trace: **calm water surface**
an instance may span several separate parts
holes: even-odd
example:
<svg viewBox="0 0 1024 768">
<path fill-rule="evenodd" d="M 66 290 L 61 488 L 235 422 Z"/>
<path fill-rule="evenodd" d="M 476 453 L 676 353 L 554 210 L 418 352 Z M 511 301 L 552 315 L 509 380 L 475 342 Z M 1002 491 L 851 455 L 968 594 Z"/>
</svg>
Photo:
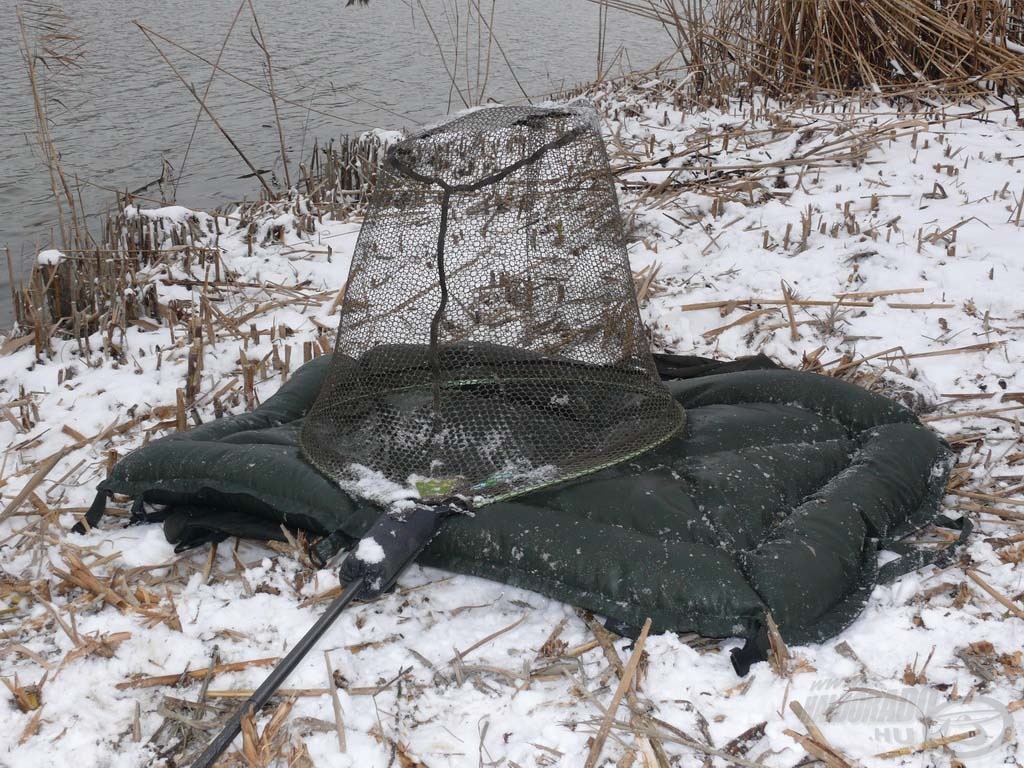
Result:
<svg viewBox="0 0 1024 768">
<path fill-rule="evenodd" d="M 186 206 L 204 208 L 258 194 L 258 186 L 234 151 L 208 119 L 201 119 L 186 164 L 182 164 L 198 105 L 132 21 L 136 20 L 213 61 L 239 4 L 234 0 L 73 0 L 64 4 L 82 41 L 85 54 L 75 77 L 62 77 L 47 89 L 53 135 L 66 173 L 103 187 L 134 190 L 160 177 L 165 162 L 182 176 L 175 200 Z M 345 8 L 344 0 L 254 1 L 273 61 L 277 92 L 303 106 L 280 105 L 290 167 L 308 159 L 313 142 L 374 127 L 403 128 L 434 120 L 463 106 L 444 69 L 457 63 L 460 88 L 474 92 L 482 85 L 486 64 L 486 29 L 478 38 L 476 19 L 466 28 L 466 8 L 479 2 L 489 18 L 490 0 L 373 0 L 368 8 Z M 0 3 L 0 25 L 9 31 L 0 44 L 0 244 L 9 245 L 22 275 L 35 250 L 49 243 L 56 227 L 47 174 L 33 143 L 34 123 L 28 83 L 15 40 L 16 20 L 13 4 Z M 597 68 L 598 8 L 585 0 L 496 0 L 492 26 L 516 75 L 527 93 L 538 96 L 594 78 Z M 283 177 L 270 97 L 219 74 L 207 104 L 254 164 Z M 612 73 L 651 66 L 671 52 L 669 40 L 655 23 L 612 11 L 609 15 L 605 62 L 620 54 Z M 222 68 L 265 87 L 265 63 L 251 36 L 252 16 L 243 11 L 221 60 Z M 525 100 L 500 53 L 493 48 L 486 88 L 487 96 L 509 102 Z M 160 43 L 179 71 L 203 93 L 211 67 L 166 43 Z M 81 192 L 87 211 L 103 210 L 113 194 L 82 183 Z M 0 322 L 10 319 L 6 269 L 0 268 Z M 166 200 L 172 193 L 170 184 L 141 193 Z M 447 53 L 442 59 L 424 15 L 425 10 Z M 452 38 L 458 28 L 458 52 Z"/>
</svg>

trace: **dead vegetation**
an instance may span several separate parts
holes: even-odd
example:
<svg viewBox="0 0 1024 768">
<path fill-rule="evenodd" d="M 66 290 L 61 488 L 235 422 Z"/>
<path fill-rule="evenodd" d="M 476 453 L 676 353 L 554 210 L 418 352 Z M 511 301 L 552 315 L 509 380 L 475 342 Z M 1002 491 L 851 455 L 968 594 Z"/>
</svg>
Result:
<svg viewBox="0 0 1024 768">
<path fill-rule="evenodd" d="M 1019 95 L 1024 84 L 1024 4 L 1017 0 L 921 0 L 845 2 L 841 0 L 589 0 L 593 3 L 639 15 L 661 24 L 676 45 L 689 74 L 687 90 L 704 103 L 757 88 L 780 100 L 812 94 L 847 95 L 862 90 L 888 96 L 967 95 L 989 90 L 1000 94 Z"/>
<path fill-rule="evenodd" d="M 48 172 L 51 193 L 63 243 L 76 246 L 84 245 L 88 235 L 72 184 L 64 172 L 51 131 L 52 120 L 49 90 L 55 80 L 73 78 L 83 54 L 83 44 L 75 30 L 71 19 L 60 6 L 41 2 L 30 2 L 16 8 L 19 48 L 29 83 L 33 102 L 36 131 L 35 141 L 39 155 Z"/>
<path fill-rule="evenodd" d="M 80 186 L 89 182 L 66 177 L 51 132 L 50 92 L 56 83 L 74 76 L 85 50 L 70 16 L 59 5 L 31 1 L 17 8 L 20 50 L 34 101 L 37 149 L 50 177 L 52 197 L 60 234 L 51 245 L 64 255 L 58 263 L 33 264 L 28 275 L 17 274 L 10 250 L 5 253 L 16 329 L 0 350 L 9 354 L 31 342 L 38 356 L 46 354 L 54 337 L 80 339 L 84 356 L 91 353 L 89 337 L 101 330 L 104 354 L 117 358 L 121 353 L 124 331 L 133 324 L 160 324 L 159 309 L 154 304 L 148 275 L 182 258 L 208 266 L 215 285 L 224 276 L 217 257 L 219 225 L 248 227 L 261 244 L 281 235 L 280 230 L 257 232 L 257 221 L 272 210 L 294 212 L 301 217 L 300 230 L 312 232 L 325 216 L 338 220 L 357 215 L 373 185 L 386 141 L 372 132 L 314 144 L 310 157 L 297 165 L 293 187 L 278 108 L 279 96 L 274 85 L 271 55 L 254 6 L 247 0 L 241 0 L 221 48 L 221 54 L 244 10 L 249 10 L 253 39 L 269 73 L 266 87 L 242 79 L 220 68 L 220 58 L 211 61 L 142 24 L 135 24 L 197 103 L 196 126 L 203 117 L 210 120 L 262 187 L 261 196 L 255 203 L 232 204 L 206 221 L 208 229 L 200 232 L 197 218 L 174 224 L 129 215 L 138 206 L 171 204 L 188 157 L 189 144 L 173 184 L 166 191 L 160 179 L 160 199 L 145 196 L 148 186 L 133 193 L 110 190 L 117 203 L 93 227 L 86 227 L 87 212 L 81 206 Z M 219 74 L 266 93 L 272 106 L 279 141 L 284 188 L 259 170 L 206 104 L 211 85 Z M 211 65 L 211 73 L 202 96 L 193 89 L 163 50 L 172 46 Z"/>
</svg>

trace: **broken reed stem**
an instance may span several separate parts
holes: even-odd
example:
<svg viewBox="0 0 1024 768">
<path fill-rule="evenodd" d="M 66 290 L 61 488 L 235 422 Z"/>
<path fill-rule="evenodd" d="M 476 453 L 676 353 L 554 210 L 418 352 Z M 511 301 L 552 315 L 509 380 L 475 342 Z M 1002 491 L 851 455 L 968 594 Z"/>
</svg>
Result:
<svg viewBox="0 0 1024 768">
<path fill-rule="evenodd" d="M 978 733 L 976 729 L 971 729 L 963 733 L 932 739 L 912 747 L 908 746 L 877 754 L 875 757 L 882 759 L 887 759 L 910 756 L 975 737 Z"/>
<path fill-rule="evenodd" d="M 794 700 L 790 704 L 790 708 L 805 727 L 811 737 L 821 744 L 828 746 L 828 742 L 823 733 L 807 712 L 800 702 Z"/>
<path fill-rule="evenodd" d="M 330 693 L 328 688 L 282 688 L 275 691 L 273 695 L 276 698 L 296 698 L 321 697 Z M 237 690 L 208 690 L 206 695 L 207 699 L 248 699 L 255 693 L 255 689 L 239 689 Z"/>
<path fill-rule="evenodd" d="M 201 109 L 209 118 L 247 166 L 252 174 L 258 179 L 269 197 L 274 198 L 273 191 L 263 176 L 262 172 L 255 167 L 231 136 L 227 132 L 219 121 L 193 87 L 184 77 L 166 55 L 150 34 L 148 28 L 137 21 L 133 21 L 170 69 L 198 103 Z"/>
<path fill-rule="evenodd" d="M 229 40 L 247 0 L 243 0 L 237 8 L 227 31 L 224 36 L 214 64 L 202 95 L 201 104 L 205 104 L 211 90 L 219 64 L 224 53 Z M 203 111 L 201 107 L 197 112 L 193 122 L 189 140 L 186 146 L 177 176 L 174 181 L 172 199 L 176 199 L 177 191 L 188 161 L 190 150 L 194 140 Z"/>
<path fill-rule="evenodd" d="M 765 308 L 752 311 L 745 314 L 736 320 L 725 325 L 714 328 L 703 333 L 702 335 L 705 339 L 710 340 L 720 335 L 724 332 L 730 329 L 750 322 L 768 313 L 776 311 L 770 308 Z"/>
<path fill-rule="evenodd" d="M 993 392 L 969 393 L 941 393 L 940 397 L 947 398 L 951 400 L 978 400 L 991 399 L 998 397 L 1001 402 L 1012 401 L 1024 403 L 1024 392 L 1018 391 L 1000 391 Z"/>
<path fill-rule="evenodd" d="M 460 661 L 476 650 L 502 635 L 516 628 L 526 621 L 528 614 L 523 614 L 518 620 L 507 626 L 498 630 L 478 641 L 463 651 L 456 650 L 456 655 L 452 660 L 453 662 L 457 660 Z"/>
<path fill-rule="evenodd" d="M 267 77 L 278 136 L 282 166 L 287 188 L 291 188 L 291 183 L 283 129 L 278 107 L 278 101 L 274 81 L 271 56 L 262 32 L 257 12 L 251 0 L 247 0 L 253 19 L 255 27 L 255 34 L 251 35 L 264 56 L 267 68 Z"/>
<path fill-rule="evenodd" d="M 652 623 L 649 617 L 645 622 L 635 643 L 633 651 L 617 686 L 600 727 L 593 741 L 584 768 L 595 768 L 614 721 L 616 712 L 622 699 L 633 680 L 642 655 L 644 646 Z"/>
<path fill-rule="evenodd" d="M 998 503 L 1007 504 L 1015 506 L 1024 506 L 1024 499 L 1017 499 L 965 490 L 956 489 L 950 491 L 950 493 L 967 498 L 994 503 Z"/>
<path fill-rule="evenodd" d="M 347 750 L 343 711 L 335 682 L 335 673 L 331 663 L 329 651 L 325 650 L 324 655 L 327 674 L 327 682 L 328 688 L 331 698 L 338 744 L 338 749 L 340 753 L 345 754 Z"/>
<path fill-rule="evenodd" d="M 782 279 L 781 286 L 785 303 L 790 333 L 790 338 L 792 342 L 797 342 L 801 338 L 797 329 L 797 325 L 794 313 L 793 304 L 794 298 L 790 287 L 786 281 Z"/>
<path fill-rule="evenodd" d="M 118 683 L 115 687 L 121 690 L 165 686 L 203 679 L 207 677 L 223 673 L 240 671 L 255 667 L 265 667 L 274 665 L 279 661 L 279 657 L 269 657 L 246 661 L 229 663 L 193 670 L 185 670 L 180 673 L 135 679 Z M 213 697 L 213 692 L 207 691 L 207 697 Z"/>
<path fill-rule="evenodd" d="M 965 574 L 988 594 L 1019 619 L 1024 619 L 1024 611 L 1012 602 L 1004 595 L 999 592 L 979 576 L 975 570 L 971 569 L 965 569 Z"/>
<path fill-rule="evenodd" d="M 1004 510 L 994 507 L 985 506 L 980 504 L 966 503 L 960 504 L 957 508 L 963 510 L 990 515 L 1013 524 L 1017 524 L 1024 523 L 1024 513 Z M 953 495 L 963 495 L 954 489 L 947 491 Z"/>
<path fill-rule="evenodd" d="M 23 321 L 21 315 L 21 310 L 19 305 L 17 283 L 14 270 L 12 255 L 9 246 L 5 246 L 9 284 L 9 288 L 11 295 L 12 306 L 14 310 L 14 315 L 15 323 L 20 326 Z"/>
<path fill-rule="evenodd" d="M 831 375 L 836 375 L 845 370 L 857 367 L 873 359 L 882 358 L 892 355 L 891 361 L 908 361 L 913 359 L 953 355 L 968 352 L 974 352 L 989 351 L 1003 346 L 1005 341 L 984 343 L 949 349 L 918 353 L 908 353 L 901 347 L 891 347 L 886 349 L 831 368 L 841 360 L 832 361 L 823 365 Z"/>
<path fill-rule="evenodd" d="M 620 681 L 624 677 L 625 673 L 622 662 L 614 646 L 611 633 L 589 614 L 581 613 L 583 619 L 595 637 L 595 642 L 601 649 L 610 667 Z M 643 708 L 635 692 L 631 687 L 626 689 L 626 698 L 631 711 L 630 720 L 634 725 L 647 726 L 651 725 L 649 718 L 641 714 Z M 659 764 L 659 768 L 670 765 L 661 740 L 655 736 L 646 736 L 638 734 L 642 747 L 649 746 Z M 566 656 L 574 655 L 572 650 L 562 654 Z"/>
<path fill-rule="evenodd" d="M 774 618 L 770 612 L 765 612 L 765 621 L 769 644 L 768 660 L 775 673 L 782 677 L 789 676 L 792 670 L 793 657 L 779 630 Z"/>
<path fill-rule="evenodd" d="M 989 351 L 1004 346 L 1006 342 L 1002 341 L 996 342 L 989 342 L 970 345 L 950 349 L 916 353 L 902 355 L 900 359 L 907 359 L 905 360 L 935 357 L 957 354 L 967 352 L 974 352 Z"/>
<path fill-rule="evenodd" d="M 856 292 L 846 292 L 834 294 L 838 299 L 867 299 L 885 297 L 893 295 L 920 294 L 926 290 L 922 287 L 915 288 L 893 289 L 872 291 Z"/>
<path fill-rule="evenodd" d="M 971 411 L 964 411 L 941 415 L 925 417 L 921 419 L 923 422 L 930 423 L 947 420 L 957 419 L 976 418 L 995 415 L 1024 408 L 1024 404 L 1016 404 L 1016 405 L 999 408 Z M 992 398 L 992 395 L 987 396 Z"/>
<path fill-rule="evenodd" d="M 830 300 L 805 300 L 791 298 L 788 302 L 785 298 L 777 299 L 751 297 L 744 299 L 718 300 L 709 302 L 686 304 L 680 307 L 680 311 L 695 311 L 733 307 L 764 305 L 771 306 L 785 306 L 789 304 L 801 307 L 817 307 L 870 308 L 876 305 L 871 301 L 854 301 L 842 299 Z M 939 309 L 950 309 L 956 306 L 951 303 L 889 303 L 887 308 L 896 309 L 924 310 Z"/>
<path fill-rule="evenodd" d="M 310 698 L 332 695 L 332 688 L 282 688 L 275 691 L 274 696 L 288 698 L 297 697 Z M 207 699 L 249 699 L 254 693 L 256 689 L 239 689 L 235 690 L 211 690 L 207 692 Z M 344 689 L 349 696 L 374 696 L 380 694 L 385 687 L 379 686 L 348 687 Z M 336 686 L 333 687 L 336 695 Z"/>
<path fill-rule="evenodd" d="M 851 763 L 830 747 L 822 744 L 810 737 L 787 728 L 783 732 L 798 742 L 809 755 L 821 761 L 829 768 L 852 768 Z"/>
</svg>

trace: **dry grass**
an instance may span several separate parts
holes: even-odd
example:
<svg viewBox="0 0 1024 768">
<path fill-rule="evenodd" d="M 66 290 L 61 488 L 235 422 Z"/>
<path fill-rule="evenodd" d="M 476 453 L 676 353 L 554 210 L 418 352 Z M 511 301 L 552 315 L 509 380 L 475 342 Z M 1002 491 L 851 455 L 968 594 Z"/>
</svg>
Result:
<svg viewBox="0 0 1024 768">
<path fill-rule="evenodd" d="M 52 117 L 50 113 L 49 88 L 58 80 L 73 76 L 79 66 L 83 51 L 81 41 L 74 29 L 70 17 L 66 15 L 60 6 L 37 2 L 31 2 L 16 8 L 19 49 L 28 79 L 33 100 L 37 147 L 48 172 L 51 190 L 63 242 L 68 245 L 81 246 L 87 242 L 88 235 L 71 186 L 65 174 L 51 133 Z"/>
<path fill-rule="evenodd" d="M 946 93 L 976 93 L 987 89 L 1002 94 L 1020 94 L 1024 87 L 1024 3 L 1019 0 L 862 0 L 853 3 L 842 0 L 590 0 L 658 21 L 673 39 L 690 72 L 690 91 L 706 102 L 745 88 L 758 88 L 775 97 L 787 98 L 812 92 L 848 93 L 863 89 L 880 95 L 921 95 L 939 89 Z"/>
<path fill-rule="evenodd" d="M 259 224 L 269 215 L 295 214 L 298 224 L 296 235 L 313 235 L 326 216 L 339 220 L 359 215 L 373 187 L 386 144 L 378 135 L 370 133 L 329 142 L 325 147 L 314 146 L 310 160 L 299 167 L 304 194 L 232 205 L 202 223 L 195 218 L 173 223 L 163 219 L 130 216 L 131 209 L 145 201 L 132 195 L 118 195 L 116 209 L 106 216 L 89 243 L 63 248 L 65 258 L 58 265 L 36 264 L 24 280 L 18 280 L 8 252 L 15 320 L 15 330 L 0 349 L 0 353 L 11 353 L 32 343 L 39 358 L 47 356 L 54 336 L 78 339 L 84 360 L 93 352 L 91 335 L 100 330 L 104 355 L 126 365 L 129 361 L 124 344 L 125 332 L 133 325 L 151 329 L 192 317 L 195 323 L 220 322 L 206 310 L 197 318 L 189 307 L 157 302 L 151 277 L 172 262 L 205 275 L 202 282 L 215 291 L 229 290 L 234 278 L 224 266 L 219 247 L 220 224 L 248 229 L 251 246 L 274 242 L 282 233 L 272 229 L 261 233 Z M 278 297 L 287 302 L 287 292 Z"/>
</svg>

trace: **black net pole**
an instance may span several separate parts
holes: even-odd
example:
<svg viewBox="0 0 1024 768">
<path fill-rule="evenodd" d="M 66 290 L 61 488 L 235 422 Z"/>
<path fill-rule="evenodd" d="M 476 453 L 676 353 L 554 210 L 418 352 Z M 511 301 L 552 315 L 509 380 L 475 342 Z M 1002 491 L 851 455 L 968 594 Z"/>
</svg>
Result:
<svg viewBox="0 0 1024 768">
<path fill-rule="evenodd" d="M 192 768 L 211 768 L 217 759 L 230 745 L 241 729 L 241 722 L 248 713 L 258 711 L 274 694 L 332 624 L 355 598 L 369 599 L 385 592 L 431 540 L 447 517 L 466 512 L 467 508 L 460 502 L 453 500 L 449 503 L 431 506 L 421 505 L 399 512 L 394 510 L 383 514 L 363 537 L 360 543 L 369 542 L 368 553 L 358 544 L 341 564 L 340 577 L 348 584 L 341 595 L 333 600 L 323 614 L 245 702 L 240 707 L 196 761 L 192 763 Z"/>
<path fill-rule="evenodd" d="M 191 768 L 212 768 L 217 759 L 230 745 L 241 729 L 241 722 L 249 713 L 258 711 L 273 695 L 326 631 L 364 587 L 363 580 L 359 578 L 348 585 L 339 597 L 335 598 L 317 621 L 244 703 L 237 710 L 228 722 L 193 764 Z"/>
</svg>

